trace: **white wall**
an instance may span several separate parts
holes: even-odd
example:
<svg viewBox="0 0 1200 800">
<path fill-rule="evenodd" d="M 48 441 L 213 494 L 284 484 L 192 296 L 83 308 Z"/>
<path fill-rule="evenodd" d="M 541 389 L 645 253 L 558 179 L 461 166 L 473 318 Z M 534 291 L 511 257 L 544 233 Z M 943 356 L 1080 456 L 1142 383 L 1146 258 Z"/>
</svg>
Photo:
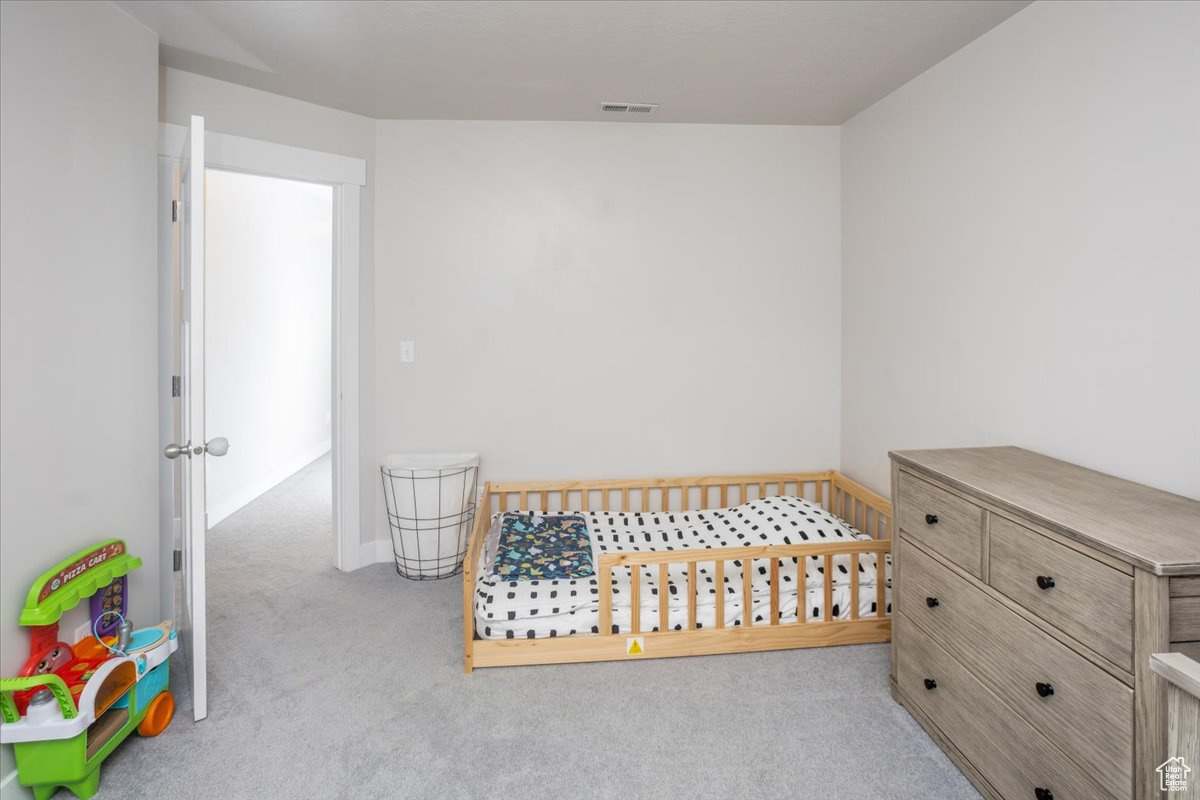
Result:
<svg viewBox="0 0 1200 800">
<path fill-rule="evenodd" d="M 380 456 L 397 450 L 478 448 L 493 478 L 755 469 L 840 463 L 847 472 L 886 492 L 887 449 L 1014 442 L 1178 492 L 1200 492 L 1200 377 L 1196 376 L 1196 159 L 1195 54 L 1187 49 L 1196 27 L 1195 4 L 1037 3 L 843 126 L 839 168 L 835 129 L 558 123 L 381 122 L 171 69 L 161 71 L 160 119 L 183 124 L 190 113 L 204 114 L 210 129 L 364 158 L 361 388 L 363 541 L 387 537 L 375 475 Z M 568 400 L 527 402 L 486 393 L 503 377 L 594 369 L 632 385 L 624 392 L 576 391 Z M 561 297 L 548 313 L 556 326 L 577 315 L 583 332 L 547 333 L 510 317 L 539 301 Z M 780 370 L 743 392 L 744 372 L 766 364 Z M 417 339 L 417 364 L 399 365 L 397 342 Z M 837 298 L 840 282 L 843 308 L 819 308 L 807 298 Z M 690 318 L 682 309 L 699 301 L 707 313 Z"/>
<path fill-rule="evenodd" d="M 1038 3 L 1027 8 L 843 126 L 843 470 L 877 489 L 886 490 L 888 449 L 1013 443 L 1187 496 L 1200 497 L 1200 79 L 1200 3 Z"/>
<path fill-rule="evenodd" d="M 226 457 L 206 459 L 208 522 L 212 526 L 331 449 L 331 336 L 333 221 L 332 187 L 209 169 L 206 176 L 206 424 L 211 436 L 225 436 L 232 444 Z"/>
<path fill-rule="evenodd" d="M 839 161 L 837 128 L 650 124 L 379 121 L 376 159 L 376 437 L 371 450 L 376 459 L 398 451 L 479 450 L 489 479 L 543 479 L 827 468 L 837 466 L 839 429 Z M 400 364 L 398 342 L 416 340 L 416 364 Z"/>
<path fill-rule="evenodd" d="M 373 544 L 377 514 L 373 504 L 379 501 L 374 439 L 374 389 L 373 378 L 374 350 L 374 202 L 375 120 L 364 117 L 174 69 L 161 68 L 159 84 L 159 120 L 186 126 L 192 113 L 204 116 L 207 130 L 236 135 L 359 158 L 367 161 L 367 183 L 361 191 L 360 312 L 360 433 L 361 471 L 360 500 L 362 512 L 360 536 L 364 542 Z"/>
<path fill-rule="evenodd" d="M 56 562 L 104 537 L 123 537 L 145 565 L 130 578 L 131 615 L 139 625 L 159 622 L 157 503 L 158 499 L 156 245 L 156 119 L 157 37 L 108 3 L 0 2 L 0 305 L 0 608 L 0 675 L 15 675 L 28 654 L 28 635 L 15 624 L 30 583 Z M 87 617 L 84 608 L 64 620 L 62 635 L 72 642 L 74 626 Z M 11 749 L 0 752 L 0 782 L 12 770 Z"/>
</svg>

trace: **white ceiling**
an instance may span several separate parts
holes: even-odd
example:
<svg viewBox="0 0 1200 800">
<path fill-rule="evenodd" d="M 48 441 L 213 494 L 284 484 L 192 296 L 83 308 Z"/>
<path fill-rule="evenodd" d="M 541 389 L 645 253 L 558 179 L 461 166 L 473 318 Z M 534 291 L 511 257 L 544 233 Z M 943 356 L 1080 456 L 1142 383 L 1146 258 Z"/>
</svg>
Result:
<svg viewBox="0 0 1200 800">
<path fill-rule="evenodd" d="M 423 2 L 152 0 L 116 4 L 160 34 L 162 64 L 376 118 L 423 119 L 631 120 L 666 122 L 839 124 L 1026 6 L 1029 0 L 842 0 L 799 2 L 602 1 Z M 652 116 L 603 114 L 596 109 L 600 100 L 660 103 L 660 110 Z"/>
</svg>

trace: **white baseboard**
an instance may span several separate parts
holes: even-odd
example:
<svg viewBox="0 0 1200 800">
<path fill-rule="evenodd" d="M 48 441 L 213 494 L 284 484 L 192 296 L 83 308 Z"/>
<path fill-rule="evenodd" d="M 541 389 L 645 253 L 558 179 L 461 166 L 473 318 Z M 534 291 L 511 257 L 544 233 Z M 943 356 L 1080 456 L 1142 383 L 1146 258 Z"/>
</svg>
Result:
<svg viewBox="0 0 1200 800">
<path fill-rule="evenodd" d="M 223 502 L 209 504 L 206 510 L 207 527 L 211 529 L 228 517 L 278 485 L 309 464 L 330 452 L 331 442 L 327 440 L 318 445 L 314 450 L 298 459 L 267 477 L 244 489 L 232 498 Z"/>
<path fill-rule="evenodd" d="M 387 539 L 362 543 L 360 550 L 359 568 L 381 563 L 394 563 L 394 555 L 391 540 Z"/>
<path fill-rule="evenodd" d="M 393 544 L 390 538 L 382 540 L 375 541 L 376 549 L 376 559 L 375 563 L 387 563 L 394 564 L 396 559 Z"/>
</svg>

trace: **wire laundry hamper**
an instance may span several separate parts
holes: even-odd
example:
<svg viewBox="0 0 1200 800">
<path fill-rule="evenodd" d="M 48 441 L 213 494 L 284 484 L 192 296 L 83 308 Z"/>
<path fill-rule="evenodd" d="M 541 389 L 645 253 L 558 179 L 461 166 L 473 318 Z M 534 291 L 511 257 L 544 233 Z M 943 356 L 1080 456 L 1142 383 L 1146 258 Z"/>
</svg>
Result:
<svg viewBox="0 0 1200 800">
<path fill-rule="evenodd" d="M 475 514 L 479 458 L 477 453 L 442 453 L 438 454 L 402 454 L 389 456 L 381 467 L 385 502 L 398 575 L 415 580 L 434 580 L 455 576 L 461 571 Z"/>
</svg>

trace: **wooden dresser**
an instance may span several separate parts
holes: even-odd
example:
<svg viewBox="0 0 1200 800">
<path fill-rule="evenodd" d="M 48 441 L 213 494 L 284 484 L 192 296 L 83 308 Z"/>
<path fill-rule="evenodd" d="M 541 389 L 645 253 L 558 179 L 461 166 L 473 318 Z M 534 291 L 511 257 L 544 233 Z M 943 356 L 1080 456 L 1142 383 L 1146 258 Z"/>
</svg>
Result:
<svg viewBox="0 0 1200 800">
<path fill-rule="evenodd" d="M 897 538 L 893 553 L 892 691 L 985 797 L 1012 800 L 1083 800 L 1162 797 L 1155 769 L 1167 759 L 1166 684 L 1149 666 L 1155 652 L 1200 650 L 1200 503 L 1016 448 L 1004 447 L 891 452 Z"/>
</svg>

